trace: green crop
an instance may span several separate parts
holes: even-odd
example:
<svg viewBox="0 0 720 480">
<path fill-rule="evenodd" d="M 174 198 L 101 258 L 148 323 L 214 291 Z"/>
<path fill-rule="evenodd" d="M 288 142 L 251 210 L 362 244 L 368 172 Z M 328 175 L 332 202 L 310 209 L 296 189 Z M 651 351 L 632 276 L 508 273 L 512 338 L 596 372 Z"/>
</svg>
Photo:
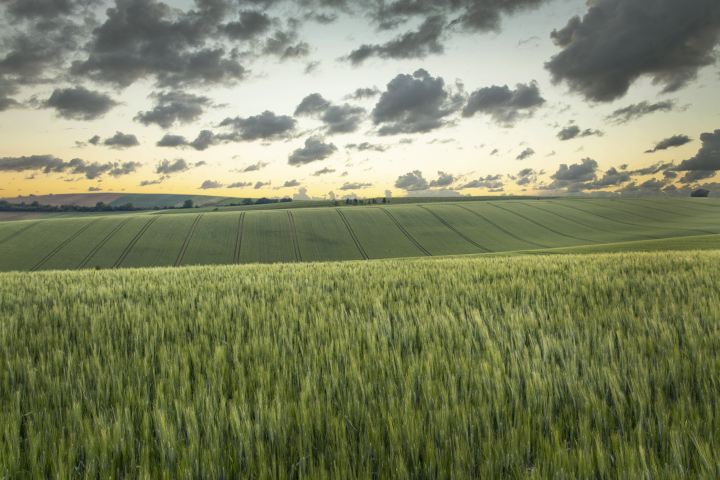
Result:
<svg viewBox="0 0 720 480">
<path fill-rule="evenodd" d="M 720 462 L 720 250 L 687 252 L 459 258 L 170 268 L 0 273 L 0 478 L 719 478 Z M 286 212 L 272 212 L 278 225 L 289 220 Z"/>
</svg>

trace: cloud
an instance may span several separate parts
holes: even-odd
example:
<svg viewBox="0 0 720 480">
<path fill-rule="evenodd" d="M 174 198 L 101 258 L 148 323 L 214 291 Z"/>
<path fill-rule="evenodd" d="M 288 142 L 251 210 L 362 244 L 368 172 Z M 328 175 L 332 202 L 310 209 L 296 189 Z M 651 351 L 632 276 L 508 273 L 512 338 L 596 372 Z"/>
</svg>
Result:
<svg viewBox="0 0 720 480">
<path fill-rule="evenodd" d="M 15 17 L 20 19 L 45 20 L 52 20 L 58 17 L 67 16 L 75 13 L 83 8 L 96 4 L 98 0 L 64 0 L 48 1 L 10 0 L 2 0 L 0 3 L 4 4 L 6 12 Z"/>
<path fill-rule="evenodd" d="M 569 165 L 561 164 L 555 174 L 549 176 L 553 181 L 548 188 L 555 189 L 565 188 L 569 191 L 575 191 L 582 190 L 586 188 L 585 182 L 591 182 L 597 179 L 596 172 L 598 168 L 597 162 L 590 158 L 581 159 L 581 163 Z"/>
<path fill-rule="evenodd" d="M 17 172 L 30 171 L 41 171 L 46 174 L 67 172 L 76 175 L 84 175 L 89 179 L 95 179 L 106 173 L 116 177 L 132 173 L 142 164 L 135 162 L 126 162 L 121 164 L 116 162 L 110 162 L 103 164 L 97 162 L 89 163 L 76 157 L 68 162 L 50 155 L 32 155 L 34 156 L 12 157 L 8 157 L 0 158 L 0 172 L 4 171 L 6 172 L 13 171 Z"/>
<path fill-rule="evenodd" d="M 414 170 L 416 171 L 406 173 L 406 174 L 398 177 L 394 184 L 396 188 L 402 189 L 407 191 L 424 190 L 428 189 L 429 185 L 426 179 L 422 176 L 422 172 L 418 170 Z"/>
<path fill-rule="evenodd" d="M 581 128 L 576 125 L 571 125 L 564 128 L 557 134 L 557 138 L 558 138 L 562 141 L 564 141 L 579 137 L 596 136 L 602 136 L 605 134 L 599 130 L 595 130 L 587 129 L 583 131 Z"/>
<path fill-rule="evenodd" d="M 303 74 L 307 75 L 311 74 L 317 71 L 321 64 L 321 62 L 319 61 L 311 61 L 306 64 L 304 71 L 303 69 Z"/>
<path fill-rule="evenodd" d="M 622 188 L 614 191 L 624 197 L 642 197 L 665 196 L 666 183 L 653 178 L 646 181 L 638 185 L 636 182 L 632 182 Z"/>
<path fill-rule="evenodd" d="M 204 189 L 202 190 L 211 189 L 215 189 L 223 187 L 223 184 L 220 183 L 215 181 L 207 180 L 202 183 L 202 185 L 197 189 Z"/>
<path fill-rule="evenodd" d="M 310 47 L 308 43 L 304 42 L 295 43 L 297 40 L 297 34 L 294 32 L 285 32 L 277 30 L 272 37 L 267 38 L 263 50 L 263 54 L 276 56 L 283 60 L 308 56 L 310 52 Z"/>
<path fill-rule="evenodd" d="M 101 138 L 99 135 L 94 135 L 93 137 L 88 140 L 88 143 L 93 145 L 97 145 L 99 142 Z"/>
<path fill-rule="evenodd" d="M 236 118 L 225 118 L 218 126 L 223 127 L 228 126 L 233 128 L 233 134 L 222 136 L 221 139 L 227 141 L 252 141 L 260 139 L 266 140 L 282 138 L 287 138 L 288 134 L 294 130 L 296 125 L 297 121 L 291 117 L 283 115 L 279 116 L 272 112 L 266 110 L 260 114 L 246 118 L 234 117 Z"/>
<path fill-rule="evenodd" d="M 313 173 L 311 176 L 320 176 L 322 175 L 336 172 L 336 170 L 335 169 L 331 169 L 327 167 L 324 168 Z"/>
<path fill-rule="evenodd" d="M 188 143 L 184 136 L 168 134 L 165 134 L 161 140 L 156 143 L 156 146 L 161 147 L 176 147 L 187 146 Z"/>
<path fill-rule="evenodd" d="M 689 159 L 683 160 L 676 169 L 678 171 L 715 171 L 720 170 L 720 128 L 712 133 L 709 132 L 701 133 L 700 138 L 702 145 L 695 156 Z"/>
<path fill-rule="evenodd" d="M 205 150 L 216 142 L 213 132 L 206 130 L 202 130 L 195 139 L 191 142 L 187 144 L 196 150 L 201 151 Z"/>
<path fill-rule="evenodd" d="M 495 155 L 499 153 L 499 150 L 497 149 L 493 149 L 490 154 L 491 156 Z"/>
<path fill-rule="evenodd" d="M 231 40 L 250 40 L 257 37 L 268 30 L 273 22 L 267 14 L 261 12 L 250 10 L 244 10 L 239 13 L 239 17 L 238 21 L 227 23 L 220 28 Z"/>
<path fill-rule="evenodd" d="M 654 84 L 664 84 L 663 93 L 676 91 L 695 79 L 700 68 L 714 63 L 714 50 L 720 31 L 720 3 L 713 0 L 701 0 L 690 2 L 683 0 L 657 0 L 650 2 L 640 2 L 636 0 L 596 0 L 588 2 L 589 8 L 581 20 L 577 15 L 570 19 L 564 28 L 552 32 L 551 37 L 554 43 L 564 49 L 545 63 L 545 68 L 550 71 L 554 83 L 565 82 L 572 91 L 582 94 L 586 99 L 599 102 L 608 102 L 624 96 L 631 85 L 642 76 L 651 76 Z"/>
<path fill-rule="evenodd" d="M 339 189 L 344 191 L 351 190 L 362 189 L 372 187 L 372 183 L 347 183 L 347 182 L 342 185 Z"/>
<path fill-rule="evenodd" d="M 294 179 L 290 181 L 286 181 L 282 187 L 279 188 L 295 187 L 300 185 L 300 181 L 299 183 L 298 181 Z"/>
<path fill-rule="evenodd" d="M 183 172 L 188 170 L 189 166 L 185 160 L 181 158 L 179 158 L 172 163 L 166 159 L 163 160 L 156 166 L 155 173 L 159 174 L 168 175 L 175 173 Z"/>
<path fill-rule="evenodd" d="M 153 79 L 157 86 L 176 88 L 183 86 L 226 85 L 233 84 L 245 78 L 247 71 L 239 62 L 235 51 L 228 52 L 223 48 L 217 46 L 217 33 L 218 23 L 224 15 L 224 9 L 215 2 L 205 1 L 197 2 L 198 9 L 185 12 L 156 0 L 116 0 L 115 6 L 107 9 L 105 22 L 93 30 L 91 39 L 86 48 L 86 59 L 73 61 L 70 71 L 73 75 L 87 77 L 99 82 L 109 83 L 124 88 L 139 80 L 147 78 Z"/>
<path fill-rule="evenodd" d="M 156 103 L 152 110 L 144 112 L 139 112 L 133 119 L 145 125 L 156 124 L 165 129 L 169 128 L 176 123 L 190 123 L 198 119 L 204 112 L 205 108 L 213 104 L 208 97 L 200 96 L 179 91 L 172 91 L 168 92 L 153 93 Z"/>
<path fill-rule="evenodd" d="M 295 115 L 313 116 L 320 119 L 324 124 L 325 129 L 327 134 L 348 133 L 356 131 L 359 127 L 364 118 L 366 112 L 364 108 L 350 105 L 346 103 L 342 105 L 335 105 L 324 99 L 318 92 L 305 97 L 297 107 L 295 111 Z"/>
<path fill-rule="evenodd" d="M 694 170 L 692 171 L 687 171 L 683 177 L 678 180 L 681 183 L 688 184 L 695 183 L 701 180 L 714 177 L 717 172 L 710 170 Z"/>
<path fill-rule="evenodd" d="M 461 94 L 452 95 L 445 87 L 442 77 L 433 78 L 425 69 L 418 69 L 412 75 L 402 74 L 398 75 L 387 84 L 387 89 L 380 97 L 372 112 L 373 123 L 377 126 L 383 125 L 378 130 L 378 135 L 391 135 L 405 133 L 420 133 L 439 128 L 446 124 L 443 118 L 457 111 L 464 100 Z"/>
<path fill-rule="evenodd" d="M 322 139 L 318 137 L 310 137 L 305 140 L 305 147 L 294 150 L 288 157 L 288 164 L 291 165 L 297 166 L 310 163 L 316 161 L 322 160 L 330 156 L 337 151 L 337 147 L 331 143 L 324 143 Z"/>
<path fill-rule="evenodd" d="M 255 171 L 258 171 L 269 165 L 269 162 L 268 162 L 259 161 L 255 163 L 244 167 L 240 170 L 242 174 L 243 173 Z"/>
<path fill-rule="evenodd" d="M 136 136 L 132 134 L 125 134 L 118 131 L 114 136 L 105 140 L 103 144 L 112 148 L 119 149 L 129 148 L 140 144 Z"/>
<path fill-rule="evenodd" d="M 293 200 L 311 200 L 311 197 L 307 195 L 307 189 L 305 188 L 300 188 L 296 194 L 293 194 Z M 333 199 L 335 198 L 330 198 Z"/>
<path fill-rule="evenodd" d="M 662 150 L 667 150 L 668 148 L 677 147 L 684 145 L 692 141 L 688 136 L 680 134 L 682 135 L 674 135 L 671 137 L 666 138 L 657 143 L 653 149 L 645 151 L 645 153 L 653 153 Z"/>
<path fill-rule="evenodd" d="M 226 186 L 226 188 L 242 188 L 252 186 L 252 182 L 236 182 Z"/>
<path fill-rule="evenodd" d="M 92 187 L 92 186 L 88 188 L 89 193 L 90 192 L 97 192 L 102 191 L 104 190 L 98 187 Z"/>
<path fill-rule="evenodd" d="M 659 111 L 672 111 L 675 107 L 675 100 L 668 100 L 652 104 L 650 104 L 646 101 L 643 101 L 637 104 L 632 104 L 626 107 L 616 110 L 605 119 L 611 122 L 618 125 L 627 123 L 631 121 L 636 120 L 646 115 Z"/>
<path fill-rule="evenodd" d="M 438 170 L 438 180 L 433 180 L 429 183 L 429 187 L 431 188 L 446 187 L 450 185 L 455 182 L 457 178 L 451 174 L 446 173 Z"/>
<path fill-rule="evenodd" d="M 349 54 L 346 59 L 354 65 L 360 65 L 368 58 L 374 56 L 387 59 L 413 59 L 424 58 L 430 54 L 441 54 L 445 50 L 440 42 L 446 20 L 443 15 L 435 15 L 427 18 L 419 27 L 417 31 L 408 32 L 388 42 L 381 45 L 364 44 Z"/>
<path fill-rule="evenodd" d="M 545 99 L 540 96 L 540 92 L 536 82 L 532 81 L 528 84 L 516 84 L 516 89 L 511 91 L 507 85 L 501 87 L 495 85 L 478 89 L 470 95 L 462 112 L 463 117 L 469 118 L 478 112 L 489 115 L 494 122 L 505 127 L 512 127 L 517 121 L 532 117 L 535 111 L 545 103 Z"/>
<path fill-rule="evenodd" d="M 103 116 L 118 105 L 111 97 L 98 91 L 91 91 L 81 86 L 64 89 L 55 89 L 49 98 L 40 105 L 44 108 L 54 108 L 58 116 L 66 119 L 87 121 L 96 119 Z"/>
<path fill-rule="evenodd" d="M 142 187 L 147 186 L 160 184 L 164 181 L 165 177 L 162 177 L 162 178 L 154 180 L 144 180 L 138 185 Z"/>
<path fill-rule="evenodd" d="M 471 181 L 456 188 L 459 190 L 473 188 L 480 188 L 487 189 L 493 191 L 502 191 L 504 184 L 501 180 L 503 175 L 498 174 L 496 175 L 488 175 L 484 177 L 480 177 L 479 179 Z"/>
<path fill-rule="evenodd" d="M 389 148 L 387 145 L 377 144 L 372 144 L 368 142 L 363 142 L 359 144 L 351 143 L 353 144 L 346 144 L 345 147 L 347 149 L 355 149 L 358 151 L 370 151 L 385 152 Z"/>
<path fill-rule="evenodd" d="M 366 99 L 373 98 L 380 94 L 380 90 L 376 87 L 370 88 L 357 88 L 353 93 L 346 96 L 345 98 L 349 99 L 358 100 L 362 100 Z"/>
<path fill-rule="evenodd" d="M 532 148 L 528 147 L 516 157 L 516 160 L 523 160 L 535 154 L 535 152 Z"/>
<path fill-rule="evenodd" d="M 271 182 L 265 182 L 257 181 L 253 188 L 255 189 L 259 189 L 265 186 L 267 186 L 271 185 Z"/>
</svg>

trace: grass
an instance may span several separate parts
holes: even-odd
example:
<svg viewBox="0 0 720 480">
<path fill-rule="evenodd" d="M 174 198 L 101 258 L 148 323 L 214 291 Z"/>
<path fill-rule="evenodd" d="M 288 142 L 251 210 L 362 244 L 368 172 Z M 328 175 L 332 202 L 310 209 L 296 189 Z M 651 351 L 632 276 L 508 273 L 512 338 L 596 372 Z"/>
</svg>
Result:
<svg viewBox="0 0 720 480">
<path fill-rule="evenodd" d="M 478 201 L 301 208 L 301 202 L 278 204 L 271 210 L 209 211 L 205 209 L 179 209 L 172 215 L 88 215 L 69 218 L 0 222 L 0 271 L 18 270 L 162 266 L 204 264 L 303 262 L 458 255 L 609 244 L 720 233 L 720 204 L 702 201 L 655 199 L 578 199 L 532 200 L 516 198 L 512 201 Z M 79 229 L 97 220 L 86 232 Z"/>
<path fill-rule="evenodd" d="M 717 478 L 720 474 L 720 356 L 717 349 L 720 336 L 720 251 L 461 258 L 63 272 L 3 273 L 0 282 L 0 478 L 139 478 Z"/>
</svg>

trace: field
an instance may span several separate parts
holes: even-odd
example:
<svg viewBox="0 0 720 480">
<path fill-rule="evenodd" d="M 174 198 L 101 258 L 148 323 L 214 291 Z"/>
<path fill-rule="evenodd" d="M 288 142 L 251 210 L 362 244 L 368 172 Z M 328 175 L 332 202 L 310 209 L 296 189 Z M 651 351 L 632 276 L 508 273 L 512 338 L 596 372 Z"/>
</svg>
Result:
<svg viewBox="0 0 720 480">
<path fill-rule="evenodd" d="M 524 198 L 504 201 L 457 201 L 402 203 L 381 204 L 333 207 L 325 203 L 299 202 L 244 207 L 184 209 L 161 212 L 147 211 L 131 214 L 53 214 L 35 219 L 0 222 L 0 271 L 223 264 L 332 261 L 478 254 L 598 246 L 600 251 L 608 251 L 603 245 L 673 238 L 692 243 L 692 237 L 720 234 L 720 202 L 710 199 L 551 199 Z M 161 200 L 151 195 L 143 200 L 150 203 Z"/>
<path fill-rule="evenodd" d="M 720 474 L 720 250 L 680 252 L 534 256 L 487 256 L 398 260 L 18 273 L 0 273 L 0 478 L 633 478 L 718 478 Z M 203 256 L 193 245 L 204 228 L 216 232 L 220 244 L 230 244 L 243 218 L 236 213 L 225 223 L 209 215 L 189 216 L 183 229 L 196 234 L 179 242 L 186 259 Z M 393 246 L 414 238 L 432 252 L 443 242 L 422 232 L 430 218 L 417 208 L 392 213 L 409 235 L 395 233 Z M 300 248 L 317 227 L 340 220 L 347 233 L 342 244 L 326 243 L 336 256 L 360 254 L 344 222 L 332 209 L 313 226 L 294 214 Z M 345 212 L 360 240 L 366 214 L 391 221 L 387 213 L 358 209 Z M 272 231 L 291 221 L 286 212 L 267 212 L 267 227 L 248 225 L 248 212 L 243 229 Z M 273 245 L 246 251 L 258 258 L 276 248 L 294 250 L 295 237 L 284 230 Z M 163 231 L 166 218 L 130 217 L 126 228 Z M 99 223 L 66 220 L 68 233 L 101 228 Z M 681 230 L 709 228 L 702 220 L 685 221 Z M 580 207 L 609 217 L 609 207 L 595 207 L 586 202 Z M 490 219 L 493 206 L 475 209 Z M 538 242 L 549 243 L 554 234 L 550 229 Z M 157 252 L 166 264 L 178 256 Z M 637 245 L 676 240 L 633 240 Z M 657 231 L 642 228 L 636 234 L 651 236 Z M 560 223 L 545 226 L 562 233 Z"/>
</svg>

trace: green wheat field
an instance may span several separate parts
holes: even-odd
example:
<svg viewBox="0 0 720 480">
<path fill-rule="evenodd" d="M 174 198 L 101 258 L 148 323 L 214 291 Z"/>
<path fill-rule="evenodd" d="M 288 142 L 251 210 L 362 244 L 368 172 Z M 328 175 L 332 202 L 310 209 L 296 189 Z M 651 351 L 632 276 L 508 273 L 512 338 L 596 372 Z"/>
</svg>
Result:
<svg viewBox="0 0 720 480">
<path fill-rule="evenodd" d="M 441 203 L 277 210 L 95 216 L 0 222 L 0 303 L 0 478 L 638 478 L 720 478 L 720 203 L 661 199 L 583 200 Z"/>
</svg>

